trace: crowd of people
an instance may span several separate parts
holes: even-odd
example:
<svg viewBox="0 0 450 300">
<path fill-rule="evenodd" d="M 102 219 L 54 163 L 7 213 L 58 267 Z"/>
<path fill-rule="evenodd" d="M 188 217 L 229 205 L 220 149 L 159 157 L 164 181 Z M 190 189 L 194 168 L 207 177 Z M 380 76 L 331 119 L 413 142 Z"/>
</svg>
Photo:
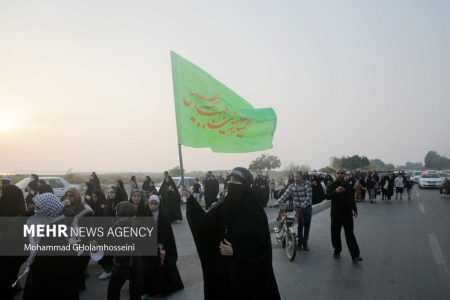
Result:
<svg viewBox="0 0 450 300">
<path fill-rule="evenodd" d="M 134 176 L 130 179 L 131 187 L 130 195 L 128 195 L 123 182 L 119 180 L 115 185 L 108 187 L 106 196 L 102 190 L 98 176 L 93 172 L 87 185 L 84 197 L 77 188 L 68 188 L 60 200 L 55 196 L 51 187 L 34 174 L 26 188 L 27 193 L 26 200 L 21 189 L 6 180 L 2 180 L 0 202 L 0 217 L 13 217 L 26 216 L 30 224 L 61 224 L 74 217 L 78 222 L 84 218 L 92 216 L 99 217 L 146 217 L 153 218 L 157 225 L 157 256 L 103 256 L 98 262 L 105 271 L 99 276 L 100 280 L 109 280 L 107 294 L 107 299 L 120 299 L 120 292 L 125 281 L 129 280 L 130 299 L 140 299 L 144 297 L 165 296 L 184 288 L 176 263 L 178 258 L 176 243 L 170 222 L 182 219 L 180 206 L 181 196 L 172 178 L 166 172 L 164 181 L 158 192 L 151 177 L 147 177 L 141 189 Z M 42 256 L 32 251 L 29 257 L 0 257 L 0 299 L 13 299 L 15 294 L 23 288 L 22 299 L 79 299 L 79 292 L 86 289 L 86 272 L 90 259 L 90 255 L 54 256 Z M 42 237 L 37 243 L 44 246 L 48 241 Z M 26 274 L 25 284 L 16 280 Z M 19 271 L 24 263 L 24 271 L 19 278 Z"/>
<path fill-rule="evenodd" d="M 98 262 L 103 271 L 98 280 L 108 280 L 107 299 L 120 299 L 120 292 L 125 282 L 129 281 L 130 300 L 170 294 L 184 288 L 177 266 L 178 253 L 171 223 L 183 220 L 181 205 L 183 197 L 187 201 L 186 214 L 200 259 L 203 271 L 205 299 L 280 299 L 278 288 L 273 272 L 270 232 L 264 208 L 272 198 L 278 199 L 276 203 L 289 202 L 295 207 L 298 224 L 298 250 L 309 251 L 309 234 L 312 216 L 312 205 L 327 199 L 331 199 L 331 233 L 334 258 L 338 259 L 342 250 L 340 231 L 344 228 L 346 241 L 353 261 L 357 262 L 362 260 L 356 238 L 353 232 L 353 218 L 358 216 L 356 202 L 363 202 L 367 198 L 373 204 L 380 194 L 382 201 L 390 201 L 395 194 L 396 200 L 402 200 L 404 191 L 410 200 L 414 182 L 402 172 L 384 174 L 337 171 L 334 177 L 323 173 L 292 172 L 287 181 L 277 185 L 274 179 L 262 174 L 252 175 L 246 168 L 235 168 L 224 180 L 224 193 L 220 193 L 220 180 L 209 171 L 202 182 L 196 177 L 192 187 L 179 189 L 168 172 L 164 172 L 164 178 L 159 190 L 151 178 L 147 175 L 141 187 L 135 176 L 130 177 L 128 194 L 123 181 L 119 180 L 104 191 L 96 172 L 91 174 L 83 197 L 78 188 L 68 188 L 60 200 L 55 196 L 51 186 L 34 174 L 26 188 L 27 196 L 16 186 L 6 179 L 1 181 L 0 216 L 27 216 L 32 223 L 39 224 L 43 222 L 62 223 L 69 217 L 82 218 L 91 216 L 102 217 L 152 217 L 158 225 L 157 256 L 104 256 Z M 32 252 L 30 257 L 0 257 L 0 299 L 13 299 L 16 292 L 23 289 L 23 299 L 79 299 L 79 292 L 85 289 L 86 272 L 90 256 L 63 256 L 55 257 L 41 256 Z M 25 282 L 16 284 L 21 266 L 27 276 Z M 200 204 L 204 194 L 204 207 Z"/>
</svg>

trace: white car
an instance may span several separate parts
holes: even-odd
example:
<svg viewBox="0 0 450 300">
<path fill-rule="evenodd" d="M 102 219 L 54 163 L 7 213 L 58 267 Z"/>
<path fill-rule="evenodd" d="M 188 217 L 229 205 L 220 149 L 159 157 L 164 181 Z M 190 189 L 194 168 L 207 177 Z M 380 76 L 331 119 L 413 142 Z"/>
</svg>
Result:
<svg viewBox="0 0 450 300">
<path fill-rule="evenodd" d="M 438 172 L 438 175 L 442 178 L 450 177 L 450 174 L 446 172 Z"/>
<path fill-rule="evenodd" d="M 413 171 L 411 175 L 411 179 L 416 183 L 420 182 L 419 181 L 420 176 L 421 178 L 422 172 L 423 171 Z"/>
<path fill-rule="evenodd" d="M 39 180 L 42 180 L 48 184 L 52 187 L 55 195 L 59 199 L 63 196 L 67 189 L 72 188 L 80 189 L 77 185 L 73 185 L 66 181 L 64 178 L 60 177 L 40 177 Z M 23 191 L 25 199 L 28 194 L 25 190 L 25 189 L 31 180 L 31 178 L 24 178 L 15 185 Z"/>
<path fill-rule="evenodd" d="M 442 178 L 436 173 L 423 173 L 419 179 L 419 188 L 441 188 L 443 183 L 443 178 Z"/>
</svg>

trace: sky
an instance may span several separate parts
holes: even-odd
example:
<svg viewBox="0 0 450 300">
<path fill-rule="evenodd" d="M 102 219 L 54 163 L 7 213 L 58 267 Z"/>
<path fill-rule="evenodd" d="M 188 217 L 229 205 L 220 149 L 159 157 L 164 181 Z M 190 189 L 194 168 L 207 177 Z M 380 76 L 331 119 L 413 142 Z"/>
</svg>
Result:
<svg viewBox="0 0 450 300">
<path fill-rule="evenodd" d="M 450 1 L 322 1 L 170 1 L 37 1 L 29 2 L 0 0 L 0 172 L 84 172 L 161 171 L 179 165 L 170 59 L 170 51 L 174 51 L 206 71 L 257 108 L 272 107 L 278 115 L 272 150 L 241 154 L 214 153 L 210 150 L 182 147 L 184 167 L 187 171 L 232 168 L 236 166 L 248 166 L 249 162 L 264 153 L 279 156 L 283 166 L 290 164 L 307 164 L 314 169 L 329 165 L 330 157 L 358 154 L 396 164 L 422 161 L 428 151 L 433 150 L 450 158 Z"/>
</svg>

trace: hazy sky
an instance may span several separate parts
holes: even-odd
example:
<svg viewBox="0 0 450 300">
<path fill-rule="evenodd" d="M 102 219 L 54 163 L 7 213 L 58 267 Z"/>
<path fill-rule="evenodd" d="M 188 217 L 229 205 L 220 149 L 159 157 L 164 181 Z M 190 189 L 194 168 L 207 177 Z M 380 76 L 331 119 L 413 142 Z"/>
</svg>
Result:
<svg viewBox="0 0 450 300">
<path fill-rule="evenodd" d="M 450 1 L 444 1 L 192 1 L 35 1 L 29 2 L 0 0 L 0 172 L 78 171 L 155 171 L 168 169 L 178 164 L 178 155 L 170 59 L 171 49 L 205 70 L 258 108 L 273 107 L 279 117 L 272 150 L 262 152 L 276 155 L 285 163 L 307 164 L 316 169 L 327 165 L 331 156 L 359 154 L 397 164 L 422 160 L 429 149 L 450 157 Z M 246 165 L 262 153 L 234 154 L 216 154 L 210 150 L 182 147 L 186 170 L 229 169 L 238 165 Z"/>
</svg>

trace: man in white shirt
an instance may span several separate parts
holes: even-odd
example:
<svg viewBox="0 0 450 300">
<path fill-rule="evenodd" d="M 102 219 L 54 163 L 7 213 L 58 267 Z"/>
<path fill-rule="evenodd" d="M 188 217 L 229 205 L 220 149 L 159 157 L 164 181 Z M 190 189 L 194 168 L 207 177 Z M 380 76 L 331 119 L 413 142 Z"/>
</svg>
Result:
<svg viewBox="0 0 450 300">
<path fill-rule="evenodd" d="M 400 194 L 400 200 L 402 200 L 402 196 L 404 187 L 404 179 L 401 173 L 395 178 L 394 182 L 394 186 L 396 191 L 396 200 L 398 200 L 398 194 Z"/>
</svg>

